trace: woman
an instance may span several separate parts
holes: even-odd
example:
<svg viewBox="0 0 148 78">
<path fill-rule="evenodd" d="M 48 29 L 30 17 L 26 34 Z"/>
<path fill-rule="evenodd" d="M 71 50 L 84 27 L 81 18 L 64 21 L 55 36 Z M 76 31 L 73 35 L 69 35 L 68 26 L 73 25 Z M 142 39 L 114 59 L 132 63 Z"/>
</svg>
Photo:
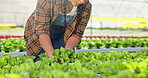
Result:
<svg viewBox="0 0 148 78">
<path fill-rule="evenodd" d="M 91 12 L 91 5 L 89 1 L 90 0 L 38 0 L 36 8 L 32 14 L 27 21 L 24 33 L 24 37 L 26 41 L 27 56 L 28 55 L 32 56 L 36 56 L 36 57 L 35 61 L 39 61 L 40 59 L 38 55 L 39 55 L 46 52 L 46 53 L 50 59 L 52 57 L 53 49 L 60 49 L 58 48 L 63 47 L 66 49 L 73 49 L 80 41 L 85 29 L 89 19 Z M 73 10 L 74 7 L 77 7 L 75 12 Z M 75 13 L 71 13 L 72 11 Z M 70 16 L 69 14 L 70 12 L 71 14 Z"/>
</svg>

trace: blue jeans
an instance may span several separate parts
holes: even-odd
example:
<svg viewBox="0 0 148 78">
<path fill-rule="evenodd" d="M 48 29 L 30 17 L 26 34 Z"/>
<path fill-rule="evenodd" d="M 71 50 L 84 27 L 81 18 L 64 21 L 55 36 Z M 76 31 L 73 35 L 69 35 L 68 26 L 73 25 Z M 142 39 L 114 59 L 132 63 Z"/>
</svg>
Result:
<svg viewBox="0 0 148 78">
<path fill-rule="evenodd" d="M 54 49 L 60 49 L 61 47 L 65 47 L 64 38 L 64 36 L 65 28 L 61 26 L 51 26 L 50 31 L 50 36 L 52 44 Z M 41 59 L 38 55 L 42 54 L 40 53 L 44 53 L 46 52 L 42 49 L 37 55 L 35 59 L 33 60 L 36 62 L 41 60 Z"/>
</svg>

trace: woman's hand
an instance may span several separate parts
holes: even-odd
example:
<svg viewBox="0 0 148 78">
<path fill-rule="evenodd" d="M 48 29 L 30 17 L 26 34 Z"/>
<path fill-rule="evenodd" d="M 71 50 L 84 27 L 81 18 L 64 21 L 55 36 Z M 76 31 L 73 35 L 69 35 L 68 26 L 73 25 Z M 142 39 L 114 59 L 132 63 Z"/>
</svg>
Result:
<svg viewBox="0 0 148 78">
<path fill-rule="evenodd" d="M 68 40 L 65 46 L 65 49 L 74 49 L 75 46 L 79 44 L 78 43 L 81 41 L 79 39 L 73 36 L 71 36 Z"/>
<path fill-rule="evenodd" d="M 89 0 L 69 0 L 72 4 L 73 6 L 77 6 L 86 2 L 87 1 Z"/>
<path fill-rule="evenodd" d="M 48 53 L 50 54 L 47 54 L 49 58 L 52 58 L 53 57 L 52 53 Z"/>
<path fill-rule="evenodd" d="M 49 35 L 45 34 L 43 34 L 39 36 L 39 41 L 41 45 L 41 46 L 44 50 L 45 51 L 49 58 L 53 57 L 52 52 L 53 54 L 54 49 L 52 45 L 52 43 Z"/>
</svg>

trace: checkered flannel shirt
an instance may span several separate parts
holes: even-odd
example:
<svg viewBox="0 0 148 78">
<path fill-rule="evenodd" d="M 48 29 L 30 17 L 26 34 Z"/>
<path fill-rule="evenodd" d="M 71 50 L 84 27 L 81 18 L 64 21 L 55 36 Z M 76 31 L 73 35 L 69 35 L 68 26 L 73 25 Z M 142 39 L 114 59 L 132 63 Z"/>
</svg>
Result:
<svg viewBox="0 0 148 78">
<path fill-rule="evenodd" d="M 43 34 L 47 34 L 50 35 L 50 33 L 49 29 L 51 24 L 54 19 L 58 16 L 59 12 L 58 13 L 59 9 L 60 3 L 57 2 L 61 1 L 63 0 L 52 0 L 52 3 L 51 0 L 38 0 L 37 3 L 37 5 L 34 11 L 28 19 L 26 23 L 24 34 L 24 37 L 26 41 L 26 47 L 27 55 L 35 56 L 39 53 L 42 48 L 39 42 L 39 36 Z M 80 16 L 81 20 L 79 21 L 76 20 L 76 16 L 75 18 L 69 26 L 67 26 L 67 27 L 64 34 L 64 42 L 66 43 L 68 39 L 72 36 L 73 36 L 79 39 L 79 40 L 81 39 L 88 22 L 89 18 L 90 18 L 91 10 L 91 6 L 92 6 L 90 2 L 89 1 L 85 3 L 84 2 L 84 7 L 82 11 L 82 15 Z M 75 28 L 77 22 L 78 22 L 78 25 L 77 29 L 76 34 L 71 34 L 74 32 Z M 51 12 L 53 8 L 54 6 L 54 14 L 52 18 L 52 21 L 51 18 L 52 12 Z M 51 4 L 53 4 L 53 6 L 51 9 Z M 76 8 L 78 9 L 82 9 L 81 6 L 80 8 Z"/>
</svg>

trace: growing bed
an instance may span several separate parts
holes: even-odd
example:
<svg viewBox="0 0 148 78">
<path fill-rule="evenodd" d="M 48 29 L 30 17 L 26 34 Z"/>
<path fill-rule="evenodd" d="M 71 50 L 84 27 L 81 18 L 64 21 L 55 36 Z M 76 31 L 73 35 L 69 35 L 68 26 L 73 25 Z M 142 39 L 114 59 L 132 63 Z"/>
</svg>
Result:
<svg viewBox="0 0 148 78">
<path fill-rule="evenodd" d="M 35 56 L 26 56 L 25 47 L 25 43 L 23 38 L 9 38 L 7 39 L 1 39 L 0 42 L 0 51 L 1 49 L 0 56 L 0 77 L 3 78 L 148 78 L 148 43 L 147 38 L 140 38 L 142 39 L 136 38 L 137 39 L 129 38 L 118 38 L 120 39 L 114 38 L 108 38 L 90 39 L 82 40 L 81 44 L 77 46 L 75 51 L 63 48 L 55 50 L 53 54 L 55 56 L 52 58 L 48 58 L 47 54 L 42 54 L 39 56 L 43 59 L 41 61 L 35 62 L 34 61 Z M 9 53 L 5 52 L 9 51 Z"/>
<path fill-rule="evenodd" d="M 60 49 L 55 50 L 53 54 L 55 56 L 52 58 L 47 58 L 49 57 L 45 54 L 40 55 L 40 56 L 42 59 L 42 61 L 39 61 L 34 63 L 33 59 L 36 57 L 32 56 L 28 56 L 24 55 L 15 56 L 13 57 L 7 54 L 3 56 L 1 54 L 0 57 L 0 77 L 5 78 L 148 78 L 148 50 L 144 50 L 137 52 L 133 53 L 129 53 L 128 51 L 119 52 L 115 51 L 109 51 L 108 53 L 96 52 L 84 52 L 77 54 L 72 50 L 67 50 L 62 48 Z"/>
</svg>

